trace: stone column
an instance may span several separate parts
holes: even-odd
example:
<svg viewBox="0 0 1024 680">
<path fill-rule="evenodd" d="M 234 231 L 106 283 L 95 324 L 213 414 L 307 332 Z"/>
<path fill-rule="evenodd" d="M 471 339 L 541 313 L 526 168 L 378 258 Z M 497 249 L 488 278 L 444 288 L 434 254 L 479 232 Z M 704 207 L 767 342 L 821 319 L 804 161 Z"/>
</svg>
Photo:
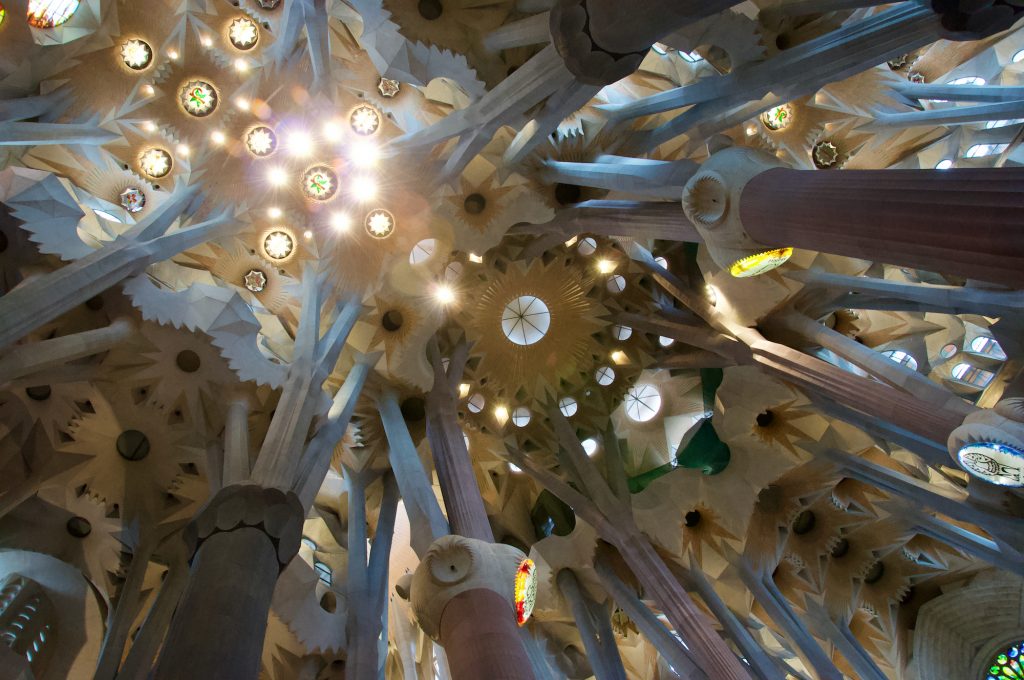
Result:
<svg viewBox="0 0 1024 680">
<path fill-rule="evenodd" d="M 184 547 L 179 536 L 174 539 L 180 546 L 173 549 L 169 559 L 169 566 L 156 598 L 129 650 L 128 654 L 116 676 L 120 680 L 146 680 L 149 676 L 153 662 L 158 652 L 175 609 L 188 582 L 189 567 L 184 552 Z"/>
<path fill-rule="evenodd" d="M 434 369 L 434 384 L 426 399 L 426 432 L 452 532 L 466 537 L 494 543 L 494 538 L 479 489 L 462 430 L 458 424 L 455 385 L 461 377 L 465 351 L 449 362 L 450 370 L 456 369 L 452 375 L 446 374 L 435 342 L 431 347 L 431 359 Z"/>
<path fill-rule="evenodd" d="M 81 258 L 45 275 L 26 281 L 0 298 L 0 318 L 5 319 L 0 331 L 0 348 L 10 344 L 57 317 L 129 277 L 142 271 L 150 264 L 161 261 L 206 241 L 229 220 L 227 214 L 221 214 L 201 223 L 164 235 L 175 221 L 184 214 L 196 196 L 197 187 L 178 188 L 155 212 L 114 240 Z"/>
<path fill-rule="evenodd" d="M 189 582 L 177 609 L 153 675 L 156 680 L 191 680 L 195 678 L 256 678 L 260 670 L 260 659 L 272 595 L 279 574 L 298 551 L 304 516 L 298 498 L 293 494 L 254 485 L 237 485 L 223 488 L 185 531 L 189 541 L 194 548 Z"/>
<path fill-rule="evenodd" d="M 745 185 L 737 208 L 743 225 L 753 241 L 770 246 L 790 246 L 953 274 L 1018 287 L 1024 286 L 1024 232 L 1018 227 L 1024 219 L 1024 168 L 928 170 L 847 170 L 840 172 L 804 171 L 779 168 L 760 173 Z"/>
<path fill-rule="evenodd" d="M 115 607 L 107 623 L 107 628 L 101 649 L 94 680 L 111 680 L 117 675 L 131 627 L 142 605 L 141 591 L 150 560 L 159 538 L 152 528 L 145 528 L 146 536 L 139 541 L 133 552 L 130 566 L 125 580 L 121 587 Z"/>
<path fill-rule="evenodd" d="M 108 326 L 14 347 L 0 358 L 0 385 L 36 372 L 60 366 L 70 361 L 106 351 L 126 341 L 135 334 L 135 325 L 130 319 L 120 318 L 115 320 Z"/>
<path fill-rule="evenodd" d="M 962 419 L 978 409 L 952 392 L 913 369 L 891 360 L 884 355 L 806 316 L 798 311 L 790 309 L 771 315 L 762 326 L 767 329 L 794 334 L 799 340 L 826 348 L 884 382 L 904 391 L 936 409 L 942 409 Z"/>
<path fill-rule="evenodd" d="M 770 575 L 755 570 L 743 557 L 739 557 L 739 563 L 735 565 L 742 579 L 756 600 L 796 648 L 800 658 L 816 673 L 818 680 L 844 680 L 843 676 L 807 629 L 800 616 L 793 611 L 789 603 L 778 589 Z"/>
<path fill-rule="evenodd" d="M 626 680 L 626 675 L 614 637 L 599 636 L 594 620 L 596 603 L 589 599 L 582 591 L 578 581 L 571 570 L 563 569 L 556 575 L 556 582 L 561 592 L 569 603 L 596 680 Z M 602 612 L 607 620 L 607 612 Z"/>
<path fill-rule="evenodd" d="M 441 511 L 403 417 L 395 394 L 388 389 L 381 396 L 378 403 L 381 417 L 389 445 L 389 461 L 400 489 L 411 527 L 411 541 L 413 549 L 422 557 L 432 541 L 449 533 L 448 523 Z"/>
<path fill-rule="evenodd" d="M 654 42 L 684 26 L 727 9 L 738 2 L 734 0 L 645 0 L 632 4 L 609 0 L 556 0 L 551 12 L 550 27 L 552 42 L 565 63 L 566 68 L 582 83 L 600 87 L 613 83 L 631 74 L 637 69 Z"/>
<path fill-rule="evenodd" d="M 642 602 L 633 590 L 620 579 L 604 556 L 599 555 L 595 562 L 595 569 L 602 583 L 612 598 L 637 626 L 640 631 L 657 650 L 660 655 L 683 677 L 695 680 L 709 678 L 694 662 L 681 640 L 676 638 L 657 618 L 644 602 Z"/>
<path fill-rule="evenodd" d="M 435 541 L 423 558 L 412 579 L 411 601 L 418 620 L 425 633 L 444 647 L 453 680 L 535 680 L 531 662 L 519 637 L 513 605 L 516 573 L 525 555 L 514 547 L 449 535 Z"/>
</svg>

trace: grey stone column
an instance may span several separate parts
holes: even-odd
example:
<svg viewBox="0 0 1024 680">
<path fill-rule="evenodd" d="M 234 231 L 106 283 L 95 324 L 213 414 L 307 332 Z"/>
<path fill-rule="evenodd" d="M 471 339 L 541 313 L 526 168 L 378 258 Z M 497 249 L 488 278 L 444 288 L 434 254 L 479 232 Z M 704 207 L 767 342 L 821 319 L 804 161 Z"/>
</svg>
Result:
<svg viewBox="0 0 1024 680">
<path fill-rule="evenodd" d="M 177 609 L 153 675 L 156 680 L 194 680 L 198 678 L 225 680 L 251 680 L 259 676 L 261 653 L 273 591 L 280 572 L 298 552 L 304 513 L 295 494 L 253 485 L 236 485 L 222 489 L 186 530 L 189 541 L 195 547 L 188 584 Z"/>
</svg>

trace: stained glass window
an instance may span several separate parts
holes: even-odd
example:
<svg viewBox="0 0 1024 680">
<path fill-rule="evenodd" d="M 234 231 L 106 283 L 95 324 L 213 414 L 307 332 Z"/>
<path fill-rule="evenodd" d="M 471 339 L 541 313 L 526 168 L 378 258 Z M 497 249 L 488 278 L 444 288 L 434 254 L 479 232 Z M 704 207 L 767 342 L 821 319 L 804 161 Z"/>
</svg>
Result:
<svg viewBox="0 0 1024 680">
<path fill-rule="evenodd" d="M 333 171 L 325 166 L 318 166 L 309 170 L 304 176 L 302 188 L 306 195 L 312 199 L 320 201 L 325 201 L 330 199 L 336 194 L 338 187 L 338 182 L 337 177 Z"/>
<path fill-rule="evenodd" d="M 1 27 L 6 17 L 6 10 L 1 4 L 0 7 L 0 25 Z"/>
<path fill-rule="evenodd" d="M 998 342 L 994 338 L 987 336 L 976 336 L 971 343 L 971 351 L 999 359 L 1006 359 L 1007 356 Z"/>
<path fill-rule="evenodd" d="M 1024 651 L 1024 642 L 1018 642 L 996 656 L 988 670 L 985 680 L 1024 680 L 1024 666 L 1022 666 L 1021 656 Z"/>
<path fill-rule="evenodd" d="M 185 111 L 194 116 L 199 117 L 207 116 L 215 110 L 218 102 L 218 96 L 212 85 L 204 81 L 194 80 L 184 84 L 179 92 L 179 99 Z"/>
<path fill-rule="evenodd" d="M 901 350 L 888 350 L 881 353 L 886 356 L 891 360 L 902 365 L 906 366 L 912 370 L 917 370 L 918 366 L 918 363 L 914 357 L 908 353 Z"/>
<path fill-rule="evenodd" d="M 774 107 L 763 113 L 760 118 L 763 125 L 769 130 L 776 131 L 786 128 L 792 121 L 793 113 L 792 108 L 787 104 Z"/>
<path fill-rule="evenodd" d="M 28 23 L 37 28 L 52 28 L 67 22 L 77 10 L 80 4 L 79 0 L 30 0 L 28 4 Z"/>
</svg>

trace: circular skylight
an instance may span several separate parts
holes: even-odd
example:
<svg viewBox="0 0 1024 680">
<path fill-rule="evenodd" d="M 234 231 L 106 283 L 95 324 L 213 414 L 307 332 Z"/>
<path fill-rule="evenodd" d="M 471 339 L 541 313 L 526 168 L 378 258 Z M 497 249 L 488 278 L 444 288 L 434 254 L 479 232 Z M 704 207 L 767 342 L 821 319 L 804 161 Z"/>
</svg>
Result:
<svg viewBox="0 0 1024 680">
<path fill-rule="evenodd" d="M 588 438 L 581 442 L 583 448 L 585 452 L 588 456 L 593 456 L 597 451 L 599 446 L 597 441 L 593 438 Z"/>
<path fill-rule="evenodd" d="M 559 408 L 561 412 L 566 418 L 571 417 L 576 414 L 578 407 L 576 400 L 571 397 L 563 397 L 559 402 Z"/>
<path fill-rule="evenodd" d="M 467 406 L 468 410 L 473 413 L 480 413 L 483 409 L 485 405 L 485 398 L 480 393 L 475 393 L 468 399 Z"/>
<path fill-rule="evenodd" d="M 624 277 L 618 274 L 614 274 L 607 279 L 606 286 L 608 291 L 614 294 L 618 294 L 622 292 L 626 286 L 626 282 Z"/>
<path fill-rule="evenodd" d="M 409 259 L 411 264 L 415 265 L 423 263 L 430 259 L 436 251 L 437 244 L 436 239 L 428 238 L 420 241 L 414 246 Z"/>
<path fill-rule="evenodd" d="M 529 424 L 531 418 L 531 414 L 528 408 L 524 407 L 517 407 L 512 412 L 511 417 L 513 424 L 517 427 L 524 427 Z"/>
<path fill-rule="evenodd" d="M 591 237 L 586 237 L 580 240 L 577 246 L 577 249 L 580 254 L 584 256 L 590 256 L 597 250 L 597 244 L 595 239 Z"/>
<path fill-rule="evenodd" d="M 625 398 L 625 407 L 627 416 L 632 420 L 638 422 L 647 422 L 654 418 L 660 410 L 662 403 L 662 397 L 657 388 L 648 384 L 634 386 L 627 390 Z"/>
<path fill-rule="evenodd" d="M 627 326 L 621 325 L 617 325 L 613 327 L 613 333 L 616 338 L 621 341 L 627 340 L 631 337 L 632 333 L 632 328 Z"/>
<path fill-rule="evenodd" d="M 502 329 L 508 339 L 515 344 L 525 346 L 537 343 L 545 336 L 550 326 L 550 313 L 545 303 L 535 296 L 526 295 L 514 299 L 505 306 L 502 316 Z"/>
<path fill-rule="evenodd" d="M 610 385 L 615 379 L 615 371 L 610 367 L 604 366 L 597 369 L 595 376 L 597 383 L 602 386 Z"/>
</svg>

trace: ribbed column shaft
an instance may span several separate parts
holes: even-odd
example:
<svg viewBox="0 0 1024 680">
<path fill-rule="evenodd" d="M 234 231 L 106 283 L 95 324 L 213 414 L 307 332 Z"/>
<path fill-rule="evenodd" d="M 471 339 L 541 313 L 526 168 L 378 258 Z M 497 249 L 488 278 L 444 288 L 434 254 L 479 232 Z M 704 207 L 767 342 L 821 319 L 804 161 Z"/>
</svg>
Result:
<svg viewBox="0 0 1024 680">
<path fill-rule="evenodd" d="M 743 225 L 753 239 L 770 246 L 790 246 L 941 272 L 1018 287 L 1024 285 L 1024 197 L 1024 168 L 929 170 L 876 170 L 806 171 L 778 168 L 760 174 L 747 184 L 741 196 L 740 213 Z"/>
</svg>

